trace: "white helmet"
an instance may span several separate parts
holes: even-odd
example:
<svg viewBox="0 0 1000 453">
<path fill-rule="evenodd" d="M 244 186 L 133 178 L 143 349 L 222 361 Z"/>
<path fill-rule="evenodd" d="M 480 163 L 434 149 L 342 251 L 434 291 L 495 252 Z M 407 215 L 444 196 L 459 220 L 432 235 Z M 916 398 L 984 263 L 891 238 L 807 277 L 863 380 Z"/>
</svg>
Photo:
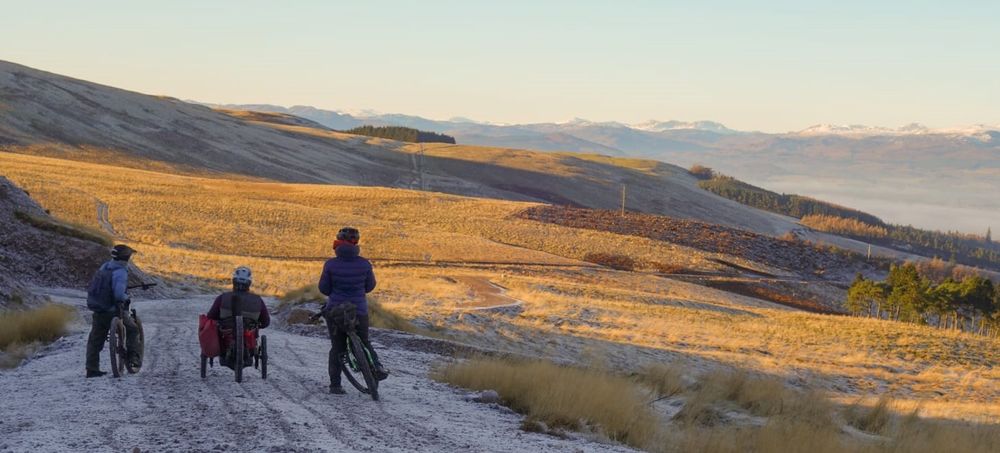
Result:
<svg viewBox="0 0 1000 453">
<path fill-rule="evenodd" d="M 233 274 L 232 279 L 234 285 L 249 288 L 252 283 L 252 272 L 250 268 L 246 266 L 241 266 L 236 268 Z"/>
</svg>

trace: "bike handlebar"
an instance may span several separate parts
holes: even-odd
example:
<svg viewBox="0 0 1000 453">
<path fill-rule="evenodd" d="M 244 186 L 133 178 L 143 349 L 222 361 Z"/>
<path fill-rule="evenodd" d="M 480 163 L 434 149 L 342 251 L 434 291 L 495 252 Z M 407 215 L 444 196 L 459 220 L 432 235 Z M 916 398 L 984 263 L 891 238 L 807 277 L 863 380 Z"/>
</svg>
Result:
<svg viewBox="0 0 1000 453">
<path fill-rule="evenodd" d="M 140 288 L 145 291 L 152 287 L 157 286 L 157 283 L 144 283 L 140 284 L 131 286 L 127 286 L 127 290 Z"/>
</svg>

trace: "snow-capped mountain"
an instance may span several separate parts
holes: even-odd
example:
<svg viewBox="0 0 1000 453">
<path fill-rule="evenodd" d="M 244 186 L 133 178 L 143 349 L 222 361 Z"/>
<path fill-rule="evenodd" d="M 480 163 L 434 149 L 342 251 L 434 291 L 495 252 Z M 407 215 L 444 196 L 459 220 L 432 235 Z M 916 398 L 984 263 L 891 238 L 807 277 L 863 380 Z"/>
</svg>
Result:
<svg viewBox="0 0 1000 453">
<path fill-rule="evenodd" d="M 722 134 L 735 134 L 741 132 L 729 128 L 720 123 L 712 121 L 699 121 L 689 122 L 673 120 L 669 121 L 664 121 L 650 120 L 645 122 L 631 125 L 632 128 L 646 131 L 657 132 L 661 132 L 677 130 L 696 130 L 712 132 Z"/>
<path fill-rule="evenodd" d="M 1000 130 L 1000 125 L 993 125 L 979 124 L 961 127 L 941 128 L 930 128 L 919 123 L 912 123 L 894 129 L 885 127 L 860 125 L 817 124 L 791 134 L 802 136 L 817 136 L 832 135 L 862 137 L 885 136 L 932 135 L 947 135 L 977 137 L 987 132 Z"/>
</svg>

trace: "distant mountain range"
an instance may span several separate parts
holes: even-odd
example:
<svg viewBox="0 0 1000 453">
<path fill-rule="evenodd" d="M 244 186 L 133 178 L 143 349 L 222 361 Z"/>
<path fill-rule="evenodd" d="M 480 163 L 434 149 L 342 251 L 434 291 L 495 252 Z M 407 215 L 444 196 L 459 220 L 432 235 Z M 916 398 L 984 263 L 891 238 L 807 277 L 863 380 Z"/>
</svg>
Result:
<svg viewBox="0 0 1000 453">
<path fill-rule="evenodd" d="M 285 107 L 270 105 L 230 105 L 224 107 L 284 113 L 303 117 L 340 131 L 363 124 L 404 126 L 451 135 L 462 144 L 554 151 L 572 151 L 649 158 L 685 166 L 700 163 L 749 182 L 776 190 L 818 197 L 868 211 L 892 221 L 945 230 L 958 230 L 982 233 L 989 226 L 1000 226 L 1000 125 L 977 125 L 959 128 L 933 129 L 915 123 L 896 129 L 855 125 L 817 125 L 789 133 L 766 133 L 735 130 L 713 121 L 650 121 L 633 125 L 616 122 L 595 122 L 579 119 L 561 123 L 495 124 L 462 119 L 434 120 L 409 115 L 363 112 L 351 114 L 303 106 Z"/>
</svg>

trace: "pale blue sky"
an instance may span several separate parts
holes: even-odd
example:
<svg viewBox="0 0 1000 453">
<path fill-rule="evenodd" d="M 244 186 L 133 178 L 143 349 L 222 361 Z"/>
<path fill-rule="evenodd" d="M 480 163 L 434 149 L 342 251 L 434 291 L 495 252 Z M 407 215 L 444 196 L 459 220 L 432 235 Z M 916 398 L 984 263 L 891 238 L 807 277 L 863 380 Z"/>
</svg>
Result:
<svg viewBox="0 0 1000 453">
<path fill-rule="evenodd" d="M 895 127 L 914 121 L 937 127 L 1000 122 L 1000 2 L 942 1 L 719 2 L 619 1 L 597 2 L 475 1 L 106 1 L 54 2 L 0 1 L 0 59 L 132 90 L 210 102 L 296 104 L 346 110 L 369 109 L 419 115 L 440 119 L 458 116 L 501 122 L 565 121 L 574 117 L 635 122 L 651 119 L 716 120 L 735 128 L 774 131 L 798 130 L 816 123 L 860 123 Z"/>
</svg>

